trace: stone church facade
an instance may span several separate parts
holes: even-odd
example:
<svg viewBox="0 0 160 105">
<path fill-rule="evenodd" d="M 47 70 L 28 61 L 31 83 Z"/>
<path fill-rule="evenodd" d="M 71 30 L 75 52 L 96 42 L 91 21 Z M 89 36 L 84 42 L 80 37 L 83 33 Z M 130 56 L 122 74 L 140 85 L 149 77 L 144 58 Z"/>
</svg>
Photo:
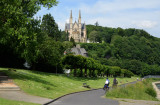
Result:
<svg viewBox="0 0 160 105">
<path fill-rule="evenodd" d="M 72 37 L 76 43 L 77 42 L 86 43 L 87 42 L 86 27 L 85 23 L 81 23 L 81 13 L 79 10 L 79 15 L 78 22 L 75 21 L 73 24 L 72 20 L 73 22 L 72 12 L 71 10 L 71 12 L 69 22 L 70 23 L 66 23 L 65 26 L 65 32 L 68 32 L 69 34 L 69 41 Z"/>
</svg>

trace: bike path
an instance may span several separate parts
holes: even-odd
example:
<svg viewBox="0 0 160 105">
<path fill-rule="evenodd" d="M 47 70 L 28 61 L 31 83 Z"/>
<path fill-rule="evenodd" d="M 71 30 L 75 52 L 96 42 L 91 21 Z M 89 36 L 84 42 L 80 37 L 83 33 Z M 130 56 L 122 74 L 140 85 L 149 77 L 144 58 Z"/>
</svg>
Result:
<svg viewBox="0 0 160 105">
<path fill-rule="evenodd" d="M 116 100 L 108 99 L 104 97 L 105 95 L 105 91 L 102 89 L 96 89 L 98 90 L 94 90 L 83 92 L 77 93 L 68 95 L 58 99 L 57 100 L 52 102 L 49 104 L 43 104 L 46 105 L 119 105 L 119 102 Z M 133 81 L 135 82 L 132 82 L 120 85 L 117 87 L 124 87 L 130 84 L 134 84 L 138 81 Z M 110 89 L 112 89 L 111 87 Z"/>
<path fill-rule="evenodd" d="M 104 98 L 105 92 L 103 89 L 97 89 L 99 90 L 95 90 L 83 92 L 73 94 L 65 96 L 53 102 L 54 103 L 46 104 L 47 105 L 119 105 L 118 101 L 110 99 L 108 99 Z"/>
</svg>

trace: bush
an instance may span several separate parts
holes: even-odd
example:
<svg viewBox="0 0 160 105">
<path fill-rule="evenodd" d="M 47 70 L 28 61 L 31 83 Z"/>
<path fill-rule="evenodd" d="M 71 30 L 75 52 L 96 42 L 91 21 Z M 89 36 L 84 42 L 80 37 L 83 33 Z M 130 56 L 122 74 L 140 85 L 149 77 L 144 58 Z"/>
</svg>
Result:
<svg viewBox="0 0 160 105">
<path fill-rule="evenodd" d="M 155 98 L 157 95 L 155 90 L 151 87 L 148 88 L 144 91 L 149 95 Z"/>
</svg>

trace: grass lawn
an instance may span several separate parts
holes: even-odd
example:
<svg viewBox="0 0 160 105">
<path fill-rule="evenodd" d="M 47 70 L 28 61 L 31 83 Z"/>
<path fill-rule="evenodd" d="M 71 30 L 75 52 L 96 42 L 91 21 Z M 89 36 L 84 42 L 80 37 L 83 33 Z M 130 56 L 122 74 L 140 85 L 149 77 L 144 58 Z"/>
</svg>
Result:
<svg viewBox="0 0 160 105">
<path fill-rule="evenodd" d="M 92 88 L 102 88 L 104 85 L 106 78 L 88 78 L 72 77 L 67 77 L 66 75 L 62 74 L 58 74 L 58 75 L 50 73 L 38 72 L 39 71 L 22 70 L 16 69 L 16 71 L 8 71 L 8 69 L 6 68 L 0 68 L 0 71 L 6 72 L 14 81 L 23 91 L 32 95 L 34 95 L 49 98 L 53 99 L 69 93 L 86 90 L 89 90 L 86 88 L 82 87 L 83 82 L 84 83 L 87 83 Z M 136 77 L 131 77 L 133 78 L 117 78 L 117 79 L 119 82 L 119 84 L 122 84 L 133 81 L 136 81 Z M 109 78 L 111 82 L 110 87 L 112 84 L 113 78 Z"/>
<path fill-rule="evenodd" d="M 153 88 L 152 83 L 153 82 L 160 80 L 160 79 L 145 79 L 147 80 L 137 82 L 137 83 L 133 85 L 129 85 L 124 88 L 125 87 L 117 87 L 117 88 L 112 90 L 108 92 L 107 91 L 106 97 L 115 98 L 122 98 L 129 99 L 144 100 L 151 100 L 156 101 L 159 99 L 156 99 L 156 92 Z"/>
<path fill-rule="evenodd" d="M 9 100 L 1 98 L 0 99 L 0 105 L 41 105 L 39 104 L 30 103 L 18 101 Z"/>
</svg>

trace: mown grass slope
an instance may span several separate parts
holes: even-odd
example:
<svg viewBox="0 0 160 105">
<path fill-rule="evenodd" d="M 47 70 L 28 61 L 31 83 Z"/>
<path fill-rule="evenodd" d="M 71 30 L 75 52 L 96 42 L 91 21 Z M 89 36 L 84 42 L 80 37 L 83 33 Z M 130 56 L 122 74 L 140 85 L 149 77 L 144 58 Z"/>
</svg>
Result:
<svg viewBox="0 0 160 105">
<path fill-rule="evenodd" d="M 1 98 L 0 99 L 0 105 L 39 105 L 41 104 L 30 103 L 19 101 L 9 100 Z"/>
<path fill-rule="evenodd" d="M 86 90 L 88 90 L 88 88 L 81 87 L 83 83 L 87 83 L 92 88 L 102 88 L 104 85 L 106 78 L 88 78 L 72 77 L 67 77 L 66 75 L 62 74 L 58 74 L 58 75 L 50 73 L 39 72 L 37 71 L 23 70 L 9 71 L 9 70 L 4 68 L 0 68 L 0 70 L 7 73 L 22 90 L 29 94 L 39 96 L 53 99 L 69 93 Z M 136 79 L 136 77 L 131 77 L 133 78 L 117 78 L 119 82 L 119 84 L 122 84 L 128 82 L 135 81 Z M 111 82 L 110 87 L 112 84 L 113 78 L 109 78 Z"/>
</svg>

